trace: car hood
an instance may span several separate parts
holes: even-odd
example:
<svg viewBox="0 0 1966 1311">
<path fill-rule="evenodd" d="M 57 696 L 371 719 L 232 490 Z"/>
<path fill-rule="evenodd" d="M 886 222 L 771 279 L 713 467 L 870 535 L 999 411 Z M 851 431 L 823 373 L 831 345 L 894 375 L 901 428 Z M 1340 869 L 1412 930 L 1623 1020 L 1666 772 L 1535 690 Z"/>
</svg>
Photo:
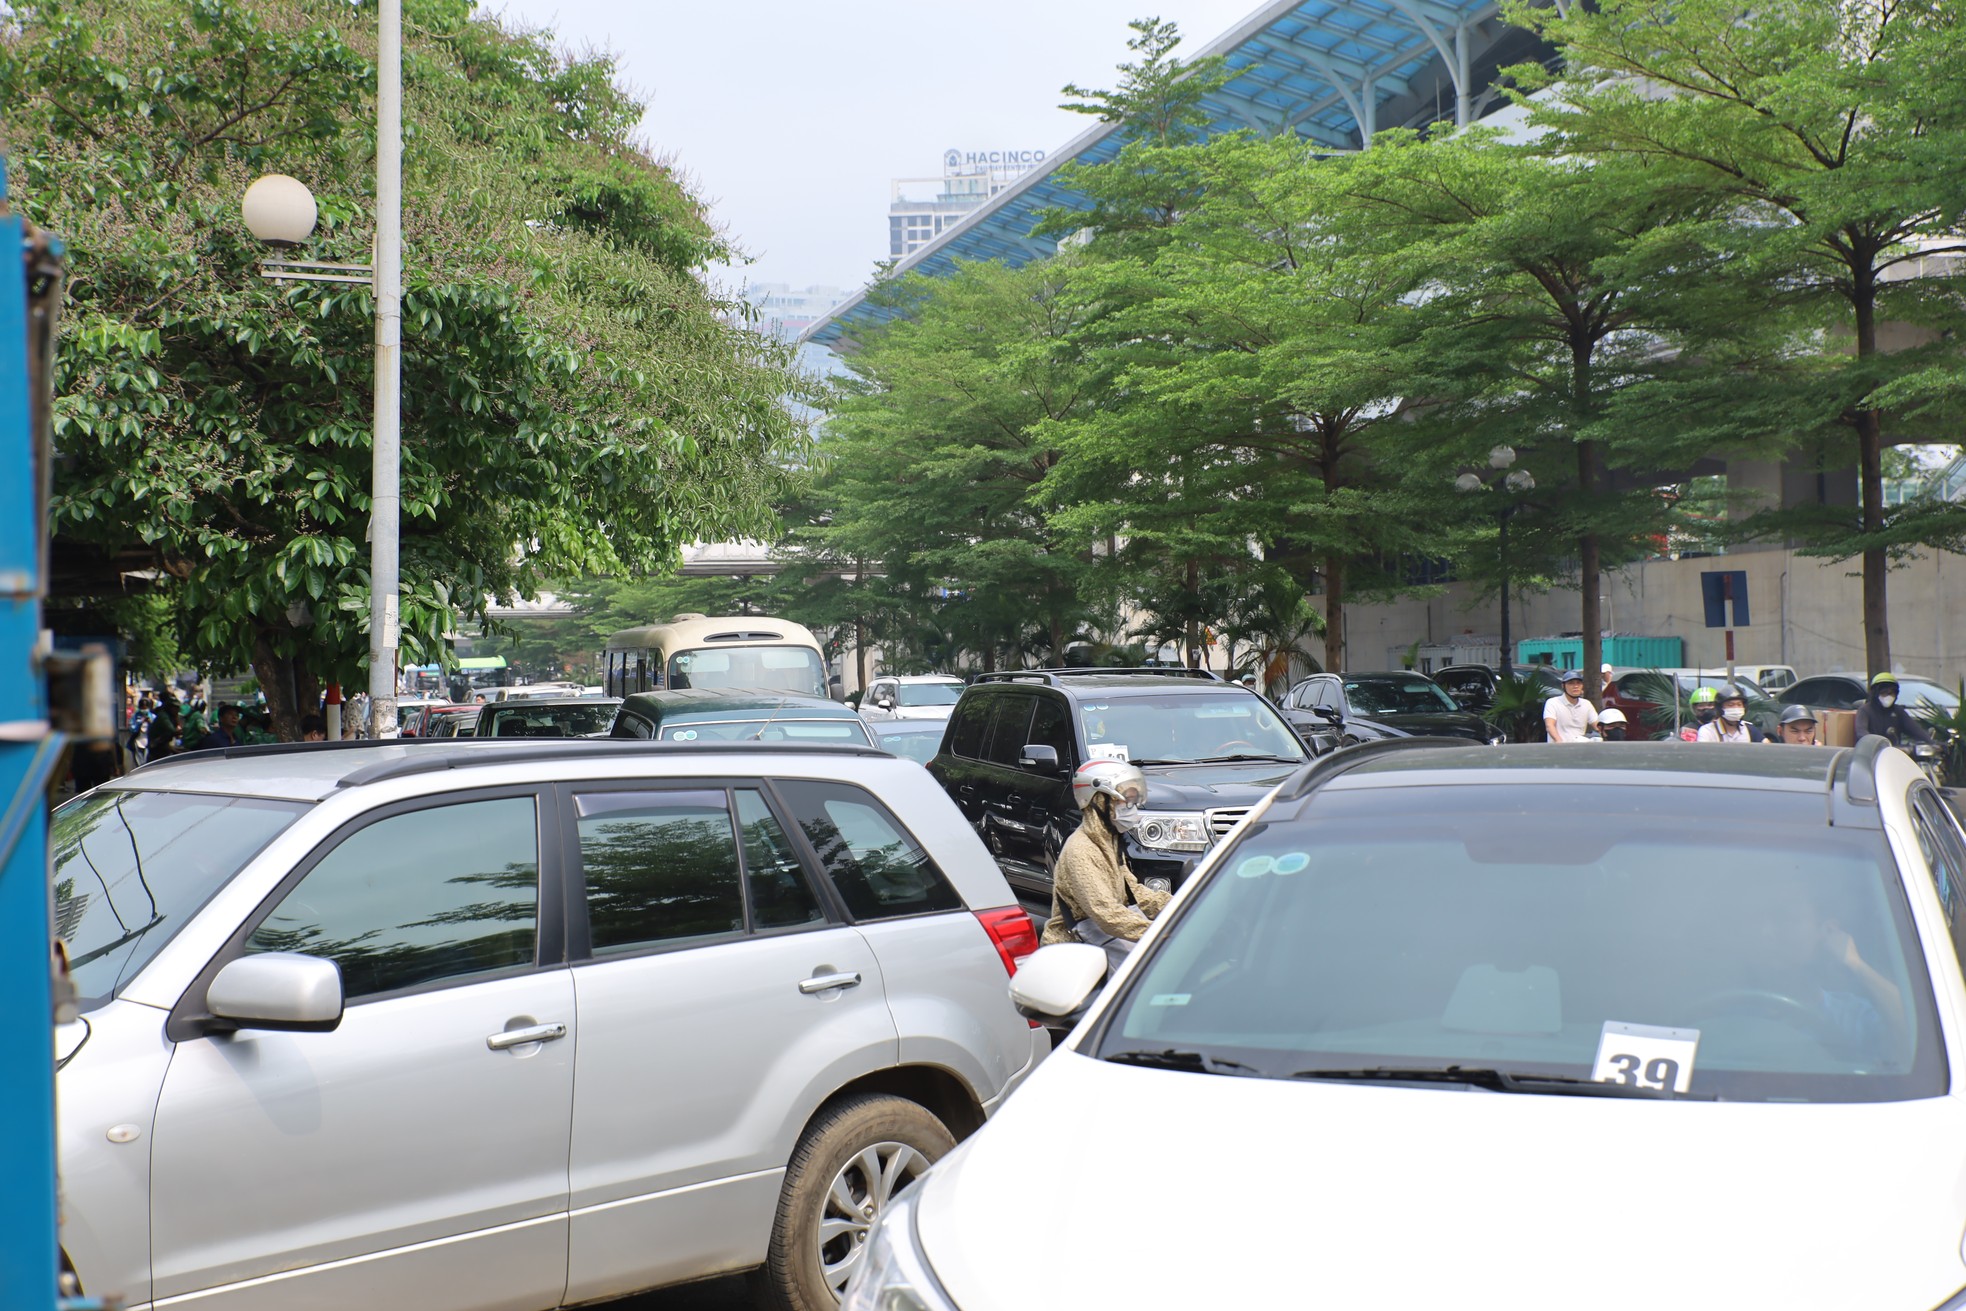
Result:
<svg viewBox="0 0 1966 1311">
<path fill-rule="evenodd" d="M 1046 1061 L 988 1125 L 925 1183 L 918 1225 L 928 1261 L 962 1311 L 1077 1311 L 1094 1306 L 1153 1308 L 1300 1306 L 1415 1308 L 1593 1307 L 1593 1311 L 1774 1307 L 1789 1311 L 1929 1311 L 1966 1283 L 1960 1245 L 1966 1200 L 1960 1143 L 1966 1105 L 1958 1096 L 1903 1103 L 1824 1105 L 1677 1102 L 1287 1082 L 1113 1066 L 1061 1050 Z M 1034 1176 L 1032 1144 L 1045 1147 Z"/>
<path fill-rule="evenodd" d="M 1430 713 L 1388 714 L 1373 714 L 1360 716 L 1376 726 L 1410 736 L 1460 736 L 1485 741 L 1492 730 L 1486 720 L 1472 713 L 1443 711 Z"/>
<path fill-rule="evenodd" d="M 1250 762 L 1200 765 L 1142 766 L 1147 782 L 1147 796 L 1142 810 L 1204 810 L 1221 807 L 1251 806 L 1308 762 Z"/>
</svg>

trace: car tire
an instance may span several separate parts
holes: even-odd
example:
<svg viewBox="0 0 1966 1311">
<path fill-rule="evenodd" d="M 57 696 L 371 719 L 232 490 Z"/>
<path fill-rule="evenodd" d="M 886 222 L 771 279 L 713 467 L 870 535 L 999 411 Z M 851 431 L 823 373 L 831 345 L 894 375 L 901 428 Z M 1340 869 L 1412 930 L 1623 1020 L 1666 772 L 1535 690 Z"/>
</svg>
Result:
<svg viewBox="0 0 1966 1311">
<path fill-rule="evenodd" d="M 857 1265 L 872 1224 L 891 1197 L 954 1147 L 954 1138 L 942 1121 L 918 1104 L 895 1095 L 869 1094 L 847 1097 L 825 1106 L 803 1134 L 788 1164 L 761 1281 L 773 1304 L 787 1311 L 835 1311 L 846 1278 Z M 835 1194 L 842 1191 L 861 1205 L 858 1214 L 844 1214 Z"/>
</svg>

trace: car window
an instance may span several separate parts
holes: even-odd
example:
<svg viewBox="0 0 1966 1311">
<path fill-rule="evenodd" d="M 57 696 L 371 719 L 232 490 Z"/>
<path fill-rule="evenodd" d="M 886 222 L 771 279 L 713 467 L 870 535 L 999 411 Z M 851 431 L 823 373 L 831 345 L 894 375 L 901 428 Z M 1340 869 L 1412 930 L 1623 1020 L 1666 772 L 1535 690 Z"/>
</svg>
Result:
<svg viewBox="0 0 1966 1311">
<path fill-rule="evenodd" d="M 618 738 L 650 739 L 654 738 L 654 726 L 649 720 L 634 712 L 623 709 L 617 716 L 611 730 L 611 735 Z"/>
<path fill-rule="evenodd" d="M 991 719 L 990 731 L 983 758 L 995 764 L 1016 768 L 1024 746 L 1030 741 L 1028 734 L 1035 706 L 1035 698 L 1022 695 L 1005 695 L 997 698 Z"/>
<path fill-rule="evenodd" d="M 790 839 L 759 791 L 741 788 L 733 794 L 742 837 L 742 847 L 752 927 L 761 931 L 791 927 L 822 921 L 824 916 Z"/>
<path fill-rule="evenodd" d="M 1698 1035 L 1681 1053 L 1692 1093 L 1738 1100 L 1849 1102 L 1941 1096 L 1948 1081 L 1929 978 L 1896 866 L 1878 831 L 1828 827 L 1808 798 L 1656 787 L 1644 806 L 1630 805 L 1616 787 L 1539 783 L 1528 798 L 1517 784 L 1425 788 L 1353 787 L 1315 792 L 1294 816 L 1250 829 L 1159 938 L 1114 1008 L 1098 1049 L 1200 1050 L 1282 1078 L 1307 1070 L 1472 1066 L 1591 1079 L 1607 1039 L 1638 1025 Z"/>
<path fill-rule="evenodd" d="M 1304 759 L 1304 749 L 1271 704 L 1245 689 L 1221 689 L 1208 692 L 1171 691 L 1081 700 L 1078 711 L 1089 758 L 1111 757 L 1140 763 L 1181 762 L 1241 756 L 1272 757 L 1293 761 Z"/>
<path fill-rule="evenodd" d="M 893 728 L 876 728 L 876 743 L 881 749 L 925 765 L 935 757 L 943 739 L 945 725 L 930 720 L 931 727 L 924 729 L 921 725 L 922 721 L 896 720 L 886 722 L 897 726 Z"/>
<path fill-rule="evenodd" d="M 672 717 L 664 722 L 659 737 L 666 741 L 788 741 L 871 744 L 867 729 L 858 716 L 844 715 L 837 718 L 805 719 L 782 717 L 765 717 L 747 720 L 678 720 Z"/>
<path fill-rule="evenodd" d="M 1408 678 L 1364 679 L 1348 679 L 1343 683 L 1347 700 L 1356 713 L 1374 714 L 1436 713 L 1460 709 L 1432 680 L 1417 676 Z"/>
<path fill-rule="evenodd" d="M 964 908 L 960 896 L 925 851 L 872 795 L 853 785 L 816 781 L 784 781 L 777 784 L 806 839 L 856 922 Z"/>
<path fill-rule="evenodd" d="M 246 952 L 297 951 L 334 960 L 340 966 L 344 996 L 349 1000 L 442 982 L 463 980 L 534 963 L 538 912 L 538 845 L 535 803 L 530 796 L 432 806 L 381 818 L 340 840 L 278 903 L 247 939 Z"/>
<path fill-rule="evenodd" d="M 51 825 L 56 935 L 66 944 L 73 983 L 85 1007 L 105 1001 L 138 972 L 189 917 L 263 848 L 309 808 L 304 803 L 181 793 L 109 790 L 96 792 L 59 807 Z"/>
<path fill-rule="evenodd" d="M 1061 766 L 1069 768 L 1077 762 L 1068 707 L 1057 696 L 1042 696 L 1037 699 L 1037 704 L 1028 732 L 1027 742 L 1031 744 L 1050 746 L 1056 751 Z"/>
<path fill-rule="evenodd" d="M 486 735 L 496 737 L 581 737 L 609 732 L 617 707 L 596 703 L 577 705 L 537 706 L 518 700 L 502 704 L 489 714 L 490 728 Z"/>
<path fill-rule="evenodd" d="M 1312 701 L 1315 706 L 1336 710 L 1341 708 L 1338 685 L 1334 680 L 1322 679 L 1312 685 Z"/>
<path fill-rule="evenodd" d="M 591 947 L 595 956 L 740 933 L 745 924 L 734 828 L 724 792 L 717 790 L 671 791 L 615 791 L 580 794 L 575 797 L 580 862 L 585 885 Z"/>
<path fill-rule="evenodd" d="M 947 737 L 950 753 L 959 757 L 971 759 L 980 759 L 986 736 L 993 697 L 972 697 L 959 704 L 953 714 Z"/>
<path fill-rule="evenodd" d="M 902 684 L 898 686 L 898 705 L 905 707 L 919 707 L 952 705 L 956 703 L 963 689 L 961 683 L 928 683 L 924 684 Z"/>
<path fill-rule="evenodd" d="M 1844 680 L 1825 678 L 1799 680 L 1780 697 L 1785 702 L 1820 707 L 1851 709 L 1863 699 L 1861 693 L 1851 684 Z"/>
</svg>

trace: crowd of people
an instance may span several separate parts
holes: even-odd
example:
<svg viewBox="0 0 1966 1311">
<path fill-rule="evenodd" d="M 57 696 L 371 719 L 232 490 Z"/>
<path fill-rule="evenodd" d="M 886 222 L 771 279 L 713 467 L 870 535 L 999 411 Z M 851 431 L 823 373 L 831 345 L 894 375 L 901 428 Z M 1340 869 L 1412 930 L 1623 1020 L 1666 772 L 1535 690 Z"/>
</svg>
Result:
<svg viewBox="0 0 1966 1311">
<path fill-rule="evenodd" d="M 1818 712 L 1805 705 L 1787 705 L 1781 710 L 1773 737 L 1747 718 L 1747 697 L 1739 687 L 1731 685 L 1697 687 L 1689 697 L 1692 719 L 1677 731 L 1681 741 L 1730 745 L 1772 742 L 1791 745 L 1818 745 Z M 1631 730 L 1625 714 L 1613 706 L 1600 711 L 1584 694 L 1585 680 L 1580 670 L 1567 670 L 1560 676 L 1562 691 L 1546 700 L 1542 718 L 1549 742 L 1626 741 Z M 1870 678 L 1867 697 L 1855 712 L 1854 735 L 1880 735 L 1896 746 L 1935 741 L 1929 729 L 1898 702 L 1900 686 L 1896 675 L 1886 671 Z M 1610 689 L 1609 666 L 1605 666 L 1604 690 Z"/>
</svg>

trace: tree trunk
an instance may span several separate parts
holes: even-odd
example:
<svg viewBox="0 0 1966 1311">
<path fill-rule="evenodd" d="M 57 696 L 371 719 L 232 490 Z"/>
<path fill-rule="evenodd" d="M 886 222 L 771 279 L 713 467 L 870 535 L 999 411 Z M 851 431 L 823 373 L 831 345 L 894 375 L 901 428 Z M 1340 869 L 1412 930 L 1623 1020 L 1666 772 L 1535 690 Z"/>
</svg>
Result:
<svg viewBox="0 0 1966 1311">
<path fill-rule="evenodd" d="M 1063 667 L 1064 633 L 1062 615 L 1054 608 L 1048 619 L 1050 647 L 1047 663 L 1048 667 L 1057 668 Z"/>
<path fill-rule="evenodd" d="M 1200 642 L 1199 623 L 1194 614 L 1198 607 L 1199 575 L 1199 561 L 1191 558 L 1186 565 L 1186 583 L 1188 616 L 1184 624 L 1184 649 L 1181 655 L 1183 667 L 1198 668 L 1202 662 L 1197 659 Z"/>
<path fill-rule="evenodd" d="M 1601 586 L 1602 561 L 1600 537 L 1589 527 L 1579 539 L 1582 655 L 1581 664 L 1588 700 L 1600 700 L 1602 653 Z M 1595 342 L 1587 337 L 1573 342 L 1573 398 L 1575 417 L 1580 423 L 1588 412 L 1592 398 L 1591 357 Z M 1600 482 L 1599 449 L 1593 441 L 1578 441 L 1577 448 L 1579 497 L 1589 524 L 1596 511 L 1594 500 Z"/>
<path fill-rule="evenodd" d="M 1346 620 L 1345 615 L 1345 557 L 1331 552 L 1323 559 L 1323 575 L 1326 601 L 1325 614 L 1325 669 L 1330 672 L 1339 672 L 1345 669 Z"/>
<path fill-rule="evenodd" d="M 300 739 L 299 718 L 313 708 L 310 702 L 303 711 L 297 697 L 296 663 L 294 658 L 275 654 L 269 635 L 262 630 L 254 636 L 253 670 L 264 694 L 273 733 L 283 741 L 296 741 Z"/>
<path fill-rule="evenodd" d="M 854 624 L 855 657 L 856 665 L 856 690 L 864 694 L 868 681 L 866 642 L 866 632 L 863 617 L 856 613 Z"/>
<path fill-rule="evenodd" d="M 1888 624 L 1888 558 L 1883 546 L 1871 546 L 1862 552 L 1863 612 L 1867 674 L 1891 670 Z M 1881 413 L 1874 408 L 1857 411 L 1854 422 L 1858 433 L 1862 523 L 1865 534 L 1877 534 L 1884 526 L 1883 490 L 1881 463 L 1883 446 Z M 1861 268 L 1853 268 L 1852 297 L 1856 320 L 1857 355 L 1861 360 L 1877 354 L 1875 273 L 1868 256 L 1863 256 Z"/>
</svg>

